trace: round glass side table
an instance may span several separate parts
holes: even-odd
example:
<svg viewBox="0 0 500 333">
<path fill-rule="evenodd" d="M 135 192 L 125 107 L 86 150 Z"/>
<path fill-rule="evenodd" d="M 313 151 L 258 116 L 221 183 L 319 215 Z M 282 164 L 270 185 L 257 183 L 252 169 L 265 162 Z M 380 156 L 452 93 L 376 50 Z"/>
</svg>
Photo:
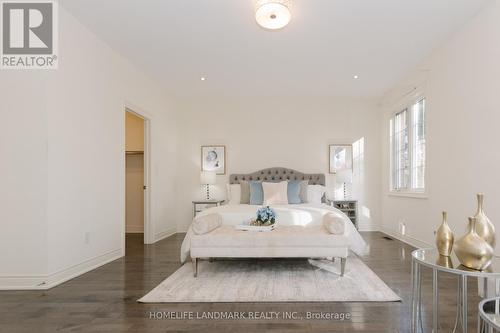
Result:
<svg viewBox="0 0 500 333">
<path fill-rule="evenodd" d="M 419 249 L 412 252 L 412 332 L 418 332 L 420 326 L 422 332 L 424 331 L 421 324 L 421 301 L 422 297 L 421 286 L 421 266 L 432 269 L 433 275 L 433 298 L 432 302 L 433 306 L 432 325 L 434 333 L 437 333 L 439 328 L 439 299 L 438 276 L 439 272 L 445 272 L 457 275 L 459 279 L 457 310 L 457 319 L 455 329 L 460 321 L 463 333 L 467 333 L 467 316 L 468 312 L 467 305 L 468 300 L 467 281 L 467 277 L 486 278 L 492 278 L 496 280 L 495 287 L 496 285 L 495 295 L 498 296 L 500 277 L 500 257 L 493 257 L 491 264 L 486 270 L 480 271 L 470 269 L 461 265 L 457 257 L 453 254 L 449 257 L 441 256 L 436 249 Z M 488 283 L 483 283 L 484 288 L 487 288 Z M 484 289 L 484 295 L 488 294 Z"/>
<path fill-rule="evenodd" d="M 496 298 L 485 299 L 479 303 L 478 314 L 478 333 L 500 332 L 500 297 L 494 297 Z"/>
</svg>

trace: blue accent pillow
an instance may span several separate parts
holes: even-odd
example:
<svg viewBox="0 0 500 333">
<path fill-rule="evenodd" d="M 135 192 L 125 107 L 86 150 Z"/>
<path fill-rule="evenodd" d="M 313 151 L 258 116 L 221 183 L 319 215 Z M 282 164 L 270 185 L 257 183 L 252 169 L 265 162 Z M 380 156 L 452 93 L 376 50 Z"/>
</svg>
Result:
<svg viewBox="0 0 500 333">
<path fill-rule="evenodd" d="M 251 181 L 249 182 L 250 192 L 250 205 L 262 205 L 263 203 L 263 190 L 262 183 L 259 181 Z"/>
<path fill-rule="evenodd" d="M 301 181 L 295 180 L 291 181 L 288 181 L 287 189 L 288 203 L 291 204 L 298 204 L 302 203 L 301 198 L 300 200 Z"/>
</svg>

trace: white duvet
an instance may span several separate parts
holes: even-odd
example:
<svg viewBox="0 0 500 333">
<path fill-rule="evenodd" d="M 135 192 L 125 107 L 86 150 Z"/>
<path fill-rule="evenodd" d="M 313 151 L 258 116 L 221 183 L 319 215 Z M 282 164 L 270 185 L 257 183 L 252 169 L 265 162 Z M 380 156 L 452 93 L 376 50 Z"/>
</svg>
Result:
<svg viewBox="0 0 500 333">
<path fill-rule="evenodd" d="M 280 225 L 298 225 L 306 227 L 308 226 L 321 225 L 323 220 L 323 216 L 331 211 L 340 212 L 338 209 L 324 204 L 296 204 L 292 205 L 273 205 L 271 206 L 277 213 L 276 223 Z M 209 208 L 198 214 L 196 218 L 213 213 L 217 213 L 221 215 L 223 225 L 237 225 L 255 218 L 257 210 L 260 206 L 244 204 L 239 205 L 225 205 L 217 207 Z M 354 252 L 359 255 L 363 255 L 369 253 L 369 247 L 347 216 L 341 213 L 345 219 L 345 229 L 344 236 L 348 239 L 350 248 Z M 192 226 L 190 226 L 181 246 L 181 262 L 184 263 L 189 255 L 191 237 L 193 233 Z"/>
</svg>

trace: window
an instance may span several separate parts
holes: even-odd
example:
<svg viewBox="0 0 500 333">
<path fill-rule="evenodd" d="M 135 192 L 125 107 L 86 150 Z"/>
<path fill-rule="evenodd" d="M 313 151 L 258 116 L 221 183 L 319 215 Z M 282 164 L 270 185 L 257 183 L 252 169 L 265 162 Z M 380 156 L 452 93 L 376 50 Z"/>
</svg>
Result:
<svg viewBox="0 0 500 333">
<path fill-rule="evenodd" d="M 390 120 L 390 137 L 391 159 L 391 183 L 390 187 L 392 192 L 400 192 L 421 193 L 425 192 L 425 136 L 426 132 L 425 123 L 425 99 L 421 98 L 396 113 Z"/>
</svg>

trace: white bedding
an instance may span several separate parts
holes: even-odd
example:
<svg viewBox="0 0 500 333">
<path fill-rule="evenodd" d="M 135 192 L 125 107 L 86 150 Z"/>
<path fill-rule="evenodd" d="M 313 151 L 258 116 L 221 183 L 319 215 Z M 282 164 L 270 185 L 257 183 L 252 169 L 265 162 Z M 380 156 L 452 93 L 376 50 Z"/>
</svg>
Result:
<svg viewBox="0 0 500 333">
<path fill-rule="evenodd" d="M 297 225 L 306 227 L 311 226 L 321 225 L 323 220 L 323 216 L 331 211 L 341 212 L 338 209 L 324 204 L 290 204 L 286 205 L 270 205 L 276 211 L 277 215 L 276 223 L 283 225 Z M 217 207 L 209 208 L 198 214 L 196 218 L 213 213 L 217 213 L 222 215 L 222 225 L 237 225 L 255 218 L 256 212 L 260 206 L 256 205 L 241 204 L 239 205 L 225 205 Z M 345 219 L 345 231 L 344 236 L 348 239 L 351 250 L 360 256 L 369 253 L 369 247 L 347 216 L 344 215 Z M 193 233 L 192 226 L 190 226 L 181 247 L 181 262 L 184 263 L 189 255 L 191 237 Z"/>
</svg>

